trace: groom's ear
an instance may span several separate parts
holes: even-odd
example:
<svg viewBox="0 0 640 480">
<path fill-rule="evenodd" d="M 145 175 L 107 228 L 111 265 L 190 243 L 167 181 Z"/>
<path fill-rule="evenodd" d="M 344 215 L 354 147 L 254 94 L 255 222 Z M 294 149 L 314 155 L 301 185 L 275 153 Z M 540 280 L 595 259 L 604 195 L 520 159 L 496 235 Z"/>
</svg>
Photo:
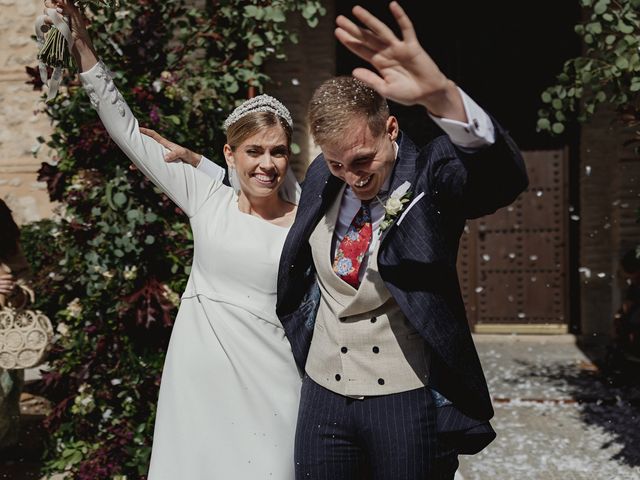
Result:
<svg viewBox="0 0 640 480">
<path fill-rule="evenodd" d="M 394 116 L 389 116 L 386 123 L 386 133 L 388 134 L 391 141 L 395 141 L 397 139 L 399 131 L 399 126 L 397 118 Z"/>
<path fill-rule="evenodd" d="M 223 148 L 223 153 L 228 167 L 234 167 L 235 165 L 235 160 L 233 156 L 233 151 L 230 145 L 229 144 L 225 144 Z"/>
</svg>

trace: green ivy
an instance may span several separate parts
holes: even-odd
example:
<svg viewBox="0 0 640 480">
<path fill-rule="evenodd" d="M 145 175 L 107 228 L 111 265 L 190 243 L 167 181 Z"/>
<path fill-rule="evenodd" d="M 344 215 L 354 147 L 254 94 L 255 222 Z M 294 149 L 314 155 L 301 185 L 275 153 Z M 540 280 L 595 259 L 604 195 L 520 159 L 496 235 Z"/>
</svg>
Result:
<svg viewBox="0 0 640 480">
<path fill-rule="evenodd" d="M 559 134 L 564 132 L 568 121 L 575 118 L 584 123 L 595 111 L 599 104 L 607 103 L 617 108 L 621 119 L 629 125 L 636 125 L 640 119 L 640 0 L 580 0 L 585 10 L 585 21 L 575 27 L 575 31 L 583 40 L 585 47 L 584 55 L 566 61 L 561 72 L 557 77 L 557 83 L 544 91 L 541 97 L 546 107 L 540 111 L 537 126 L 538 130 Z"/>
<path fill-rule="evenodd" d="M 69 478 L 85 480 L 145 478 L 149 459 L 158 389 L 164 356 L 180 295 L 185 286 L 192 258 L 192 238 L 186 216 L 135 169 L 106 134 L 74 74 L 67 76 L 57 97 L 44 110 L 53 122 L 53 133 L 42 141 L 55 156 L 55 164 L 42 164 L 40 179 L 47 182 L 50 198 L 59 203 L 57 218 L 25 226 L 21 243 L 34 268 L 38 307 L 45 311 L 56 324 L 56 342 L 50 357 L 51 369 L 43 374 L 43 390 L 55 405 L 45 423 L 52 436 L 46 457 L 46 473 L 66 472 Z M 116 9 L 99 0 L 85 5 L 96 49 L 114 74 L 114 80 L 140 122 L 174 140 L 221 162 L 220 147 L 224 142 L 221 124 L 233 108 L 254 92 L 262 91 L 269 80 L 261 68 L 266 60 L 284 58 L 283 47 L 293 39 L 286 25 L 292 15 L 300 15 L 312 27 L 326 11 L 317 0 L 217 0 L 197 9 L 185 1 L 121 0 Z"/>
</svg>

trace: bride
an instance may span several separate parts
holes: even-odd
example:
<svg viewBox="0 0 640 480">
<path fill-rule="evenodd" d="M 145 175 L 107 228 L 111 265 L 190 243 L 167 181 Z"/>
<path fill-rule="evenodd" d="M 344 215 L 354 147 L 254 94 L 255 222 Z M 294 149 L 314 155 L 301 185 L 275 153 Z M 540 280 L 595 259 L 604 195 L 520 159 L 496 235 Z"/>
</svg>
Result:
<svg viewBox="0 0 640 480">
<path fill-rule="evenodd" d="M 193 266 L 176 319 L 166 357 L 161 384 L 149 474 L 149 480 L 266 479 L 294 479 L 293 445 L 301 380 L 281 324 L 275 312 L 278 262 L 286 236 L 295 216 L 299 188 L 288 166 L 293 122 L 288 111 L 277 99 L 262 95 L 246 102 L 236 109 L 225 123 L 227 139 L 223 152 L 236 190 L 222 184 L 223 169 L 213 170 L 213 178 L 184 163 L 166 163 L 163 157 L 169 152 L 151 137 L 141 134 L 136 120 L 115 86 L 108 70 L 97 58 L 81 12 L 68 0 L 48 0 L 47 5 L 70 17 L 75 59 L 81 70 L 82 83 L 110 136 L 141 171 L 170 197 L 189 217 L 194 239 Z"/>
</svg>

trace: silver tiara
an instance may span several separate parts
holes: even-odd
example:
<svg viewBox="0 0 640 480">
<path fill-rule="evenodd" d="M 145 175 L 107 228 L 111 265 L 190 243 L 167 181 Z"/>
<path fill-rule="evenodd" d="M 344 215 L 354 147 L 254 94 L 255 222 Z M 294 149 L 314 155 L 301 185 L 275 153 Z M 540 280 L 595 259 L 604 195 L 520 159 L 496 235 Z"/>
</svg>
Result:
<svg viewBox="0 0 640 480">
<path fill-rule="evenodd" d="M 282 118 L 288 123 L 289 127 L 293 128 L 293 123 L 291 115 L 289 111 L 280 101 L 273 97 L 265 94 L 262 94 L 246 101 L 235 109 L 223 123 L 223 127 L 225 131 L 233 124 L 249 113 L 260 111 L 272 112 Z"/>
</svg>

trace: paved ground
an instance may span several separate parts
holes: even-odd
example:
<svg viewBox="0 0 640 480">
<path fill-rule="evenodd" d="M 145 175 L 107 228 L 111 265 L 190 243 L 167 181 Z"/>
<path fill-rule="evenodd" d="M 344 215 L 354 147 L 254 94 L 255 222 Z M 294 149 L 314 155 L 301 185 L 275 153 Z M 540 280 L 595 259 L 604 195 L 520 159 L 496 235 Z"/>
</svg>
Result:
<svg viewBox="0 0 640 480">
<path fill-rule="evenodd" d="M 640 393 L 639 382 L 605 379 L 592 362 L 576 345 L 574 336 L 483 336 L 475 337 L 494 402 L 496 414 L 493 424 L 498 434 L 497 439 L 480 454 L 470 457 L 462 457 L 458 478 L 468 480 L 640 480 Z"/>
<path fill-rule="evenodd" d="M 640 371 L 634 380 L 607 380 L 577 345 L 573 336 L 480 335 L 475 337 L 497 412 L 493 424 L 498 434 L 497 439 L 481 453 L 472 457 L 461 457 L 461 465 L 457 480 L 640 480 Z M 7 463 L 0 460 L 0 480 L 29 480 L 38 478 L 37 443 L 37 423 L 34 416 L 25 416 L 25 421 L 35 433 L 25 436 L 25 445 L 32 444 L 24 461 Z"/>
</svg>

